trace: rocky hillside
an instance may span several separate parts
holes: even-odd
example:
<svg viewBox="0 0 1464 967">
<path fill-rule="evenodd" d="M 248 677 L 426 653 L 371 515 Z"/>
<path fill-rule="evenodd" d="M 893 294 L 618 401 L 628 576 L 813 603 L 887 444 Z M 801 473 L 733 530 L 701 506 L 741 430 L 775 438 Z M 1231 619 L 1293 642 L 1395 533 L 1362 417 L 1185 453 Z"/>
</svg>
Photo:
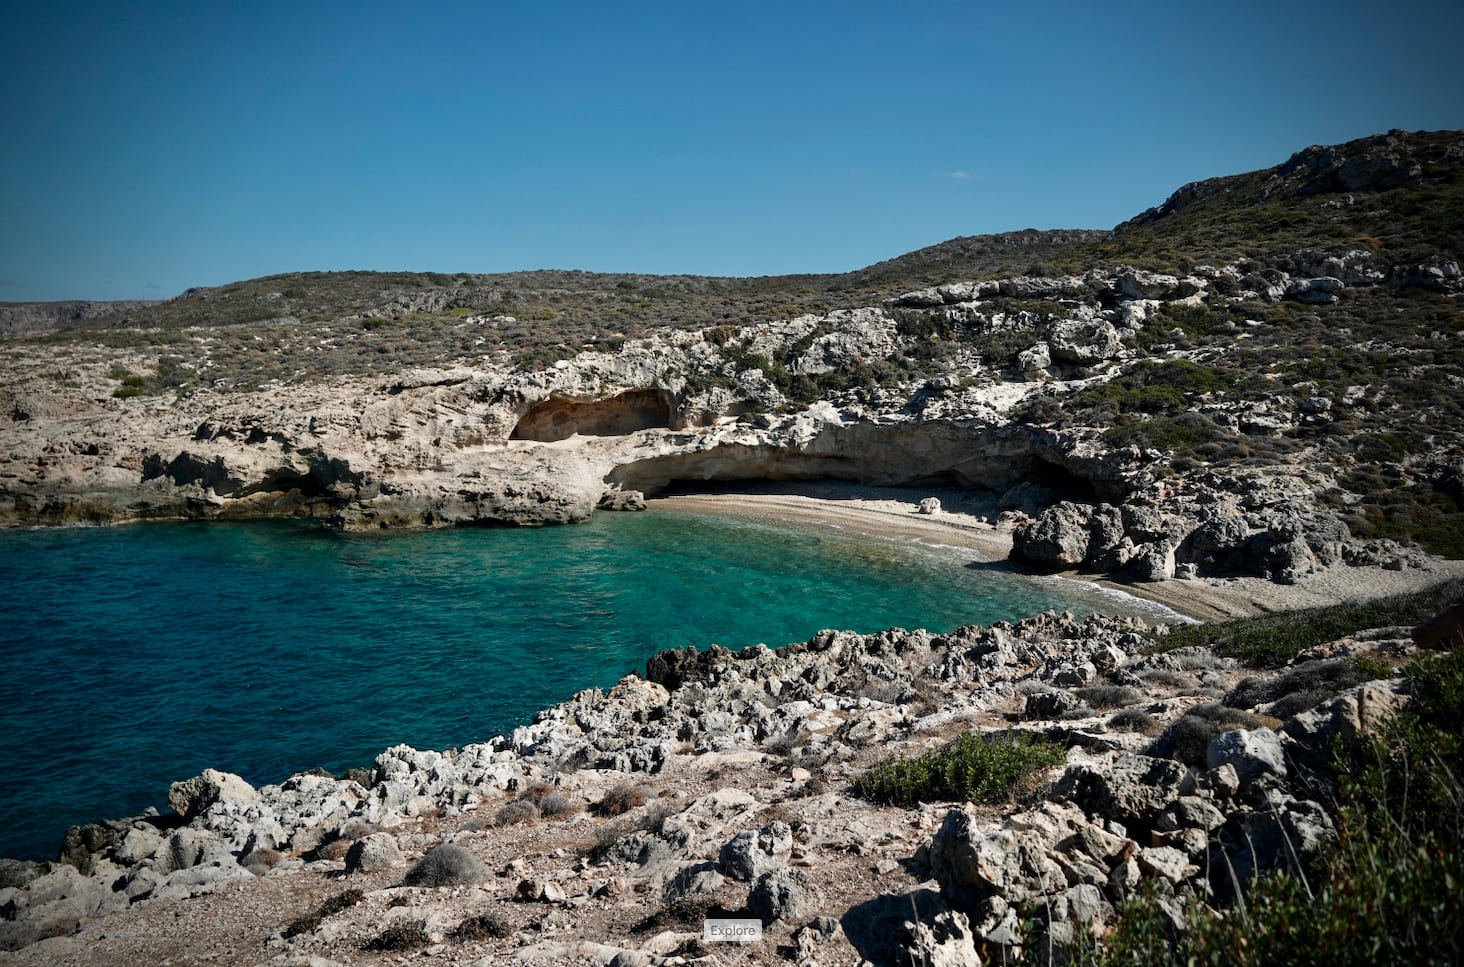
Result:
<svg viewBox="0 0 1464 967">
<path fill-rule="evenodd" d="M 878 484 L 950 484 L 1002 493 L 1018 558 L 1040 568 L 1089 568 L 1148 580 L 1258 572 L 1291 583 L 1339 562 L 1411 566 L 1421 550 L 1458 556 L 1464 548 L 1460 311 L 1464 135 L 1394 133 L 1331 148 L 1308 148 L 1274 169 L 1193 184 L 1112 232 L 1034 232 L 956 240 L 848 275 L 741 280 L 534 272 L 502 277 L 301 273 L 192 292 L 158 305 L 131 306 L 87 329 L 8 339 L 0 397 L 0 519 L 12 524 L 303 514 L 343 527 L 417 526 L 477 521 L 529 524 L 582 520 L 601 504 L 637 507 L 639 494 L 728 480 L 836 479 Z"/>
<path fill-rule="evenodd" d="M 1429 567 L 1429 553 L 1464 553 L 1463 328 L 1464 133 L 1396 133 L 1304 152 L 1269 170 L 1196 183 L 1111 232 L 1028 232 L 953 241 L 847 275 L 741 280 L 534 272 L 503 276 L 305 272 L 193 292 L 154 306 L 7 309 L 0 397 L 0 520 L 9 525 L 301 514 L 341 528 L 558 523 L 642 505 L 643 495 L 744 480 L 851 480 L 874 484 L 951 485 L 997 493 L 1015 557 L 1038 569 L 1085 569 L 1146 582 L 1253 575 L 1300 583 L 1333 566 Z M 449 963 L 684 963 L 714 955 L 695 935 L 708 912 L 759 917 L 771 930 L 749 963 L 943 963 L 1051 959 L 1098 936 L 1143 964 L 1177 936 L 1260 951 L 1353 886 L 1346 864 L 1361 841 L 1372 869 L 1416 878 L 1368 884 L 1389 908 L 1345 916 L 1344 938 L 1431 946 L 1436 962 L 1458 961 L 1457 937 L 1431 937 L 1458 899 L 1459 787 L 1434 779 L 1459 774 L 1464 677 L 1455 658 L 1407 666 L 1416 648 L 1460 641 L 1459 592 L 1456 586 L 1403 602 L 1159 635 L 1128 620 L 1055 616 L 937 636 L 898 629 L 869 637 L 830 631 L 782 649 L 665 653 L 608 693 L 585 692 L 511 734 L 443 753 L 395 747 L 350 776 L 302 775 L 260 790 L 216 771 L 175 785 L 164 812 L 70 830 L 57 864 L 0 863 L 0 935 L 16 963 L 385 963 L 420 954 Z M 1401 941 L 1389 925 L 1443 897 L 1442 914 L 1414 917 Z M 1409 630 L 1443 606 L 1455 606 L 1433 630 Z M 1322 923 L 1306 949 L 1327 952 Z"/>
<path fill-rule="evenodd" d="M 303 774 L 261 789 L 213 769 L 171 787 L 170 810 L 70 829 L 56 864 L 0 863 L 0 938 L 15 964 L 211 963 L 229 965 L 387 964 L 422 955 L 434 963 L 672 964 L 720 962 L 700 937 L 705 916 L 760 918 L 767 938 L 742 953 L 751 965 L 1061 963 L 1066 949 L 1144 915 L 1183 925 L 1191 901 L 1225 910 L 1264 874 L 1316 872 L 1346 833 L 1334 756 L 1365 743 L 1410 701 L 1428 704 L 1418 671 L 1398 672 L 1436 635 L 1410 634 L 1409 624 L 1462 597 L 1458 584 L 1380 604 L 1156 634 L 1135 619 L 1050 615 L 939 635 L 896 629 L 868 636 L 830 631 L 786 648 L 663 652 L 608 692 L 584 691 L 508 735 L 445 753 L 396 746 L 349 775 Z M 1435 819 L 1446 829 L 1463 817 L 1457 800 Z M 1401 899 L 1387 909 L 1394 921 L 1411 915 Z"/>
</svg>

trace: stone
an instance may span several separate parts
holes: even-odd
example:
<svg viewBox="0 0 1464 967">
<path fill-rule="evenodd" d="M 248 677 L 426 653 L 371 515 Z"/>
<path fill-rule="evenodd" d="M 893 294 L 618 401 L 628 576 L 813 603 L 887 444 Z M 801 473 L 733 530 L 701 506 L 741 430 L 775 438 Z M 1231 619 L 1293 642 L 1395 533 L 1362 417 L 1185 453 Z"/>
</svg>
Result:
<svg viewBox="0 0 1464 967">
<path fill-rule="evenodd" d="M 1141 870 L 1151 875 L 1160 876 L 1177 885 L 1185 878 L 1190 868 L 1186 854 L 1171 847 L 1160 846 L 1139 849 L 1137 856 L 1137 861 Z"/>
<path fill-rule="evenodd" d="M 1187 772 L 1181 764 L 1172 760 L 1125 753 L 1108 766 L 1070 765 L 1054 788 L 1054 795 L 1067 798 L 1086 811 L 1125 823 L 1150 821 L 1178 797 Z"/>
<path fill-rule="evenodd" d="M 349 848 L 345 856 L 345 870 L 347 874 L 375 872 L 392 867 L 400 860 L 400 853 L 395 836 L 387 833 L 374 833 L 354 842 Z"/>
<path fill-rule="evenodd" d="M 932 497 L 921 499 L 918 506 L 918 513 L 922 515 L 933 516 L 939 515 L 942 511 L 941 503 L 938 498 Z"/>
<path fill-rule="evenodd" d="M 662 890 L 663 902 L 669 905 L 679 900 L 693 896 L 714 894 L 726 884 L 726 878 L 710 863 L 698 863 L 684 867 L 668 880 Z"/>
<path fill-rule="evenodd" d="M 751 881 L 763 873 L 784 866 L 791 854 L 793 843 L 791 828 L 785 823 L 775 821 L 757 831 L 741 831 L 722 847 L 719 857 L 720 866 L 729 877 L 744 881 Z"/>
<path fill-rule="evenodd" d="M 932 839 L 930 849 L 930 866 L 943 895 L 952 908 L 971 911 L 982 898 L 998 893 L 1014 904 L 1063 890 L 1068 885 L 1061 868 L 1049 858 L 1040 833 L 1006 828 L 983 834 L 979 830 L 980 819 L 966 807 L 950 811 Z"/>
<path fill-rule="evenodd" d="M 1238 793 L 1240 786 L 1240 780 L 1239 775 L 1233 764 L 1225 763 L 1207 772 L 1205 776 L 1205 787 L 1218 799 L 1225 800 L 1233 797 Z"/>
<path fill-rule="evenodd" d="M 1175 550 L 1167 541 L 1137 546 L 1129 562 L 1129 572 L 1135 580 L 1148 583 L 1157 583 L 1172 580 L 1176 573 Z"/>
<path fill-rule="evenodd" d="M 1020 352 L 1017 357 L 1017 366 L 1025 374 L 1035 375 L 1045 372 L 1052 364 L 1052 357 L 1048 346 L 1044 341 Z"/>
<path fill-rule="evenodd" d="M 1088 366 L 1117 356 L 1123 349 L 1117 331 L 1109 322 L 1098 320 L 1066 319 L 1054 324 L 1048 336 L 1051 358 L 1061 362 L 1079 366 Z"/>
<path fill-rule="evenodd" d="M 1209 801 L 1193 796 L 1183 796 L 1171 803 L 1156 819 L 1155 829 L 1166 832 L 1183 829 L 1198 829 L 1210 832 L 1223 826 L 1226 821 L 1225 815 Z"/>
<path fill-rule="evenodd" d="M 1281 726 L 1279 734 L 1289 754 L 1314 768 L 1322 768 L 1331 762 L 1336 753 L 1334 746 L 1339 741 L 1343 749 L 1354 749 L 1360 737 L 1370 734 L 1397 714 L 1408 701 L 1408 696 L 1397 686 L 1382 682 L 1370 682 L 1361 685 L 1311 710 L 1298 714 Z"/>
<path fill-rule="evenodd" d="M 942 910 L 929 920 L 907 920 L 904 924 L 904 937 L 900 952 L 901 962 L 917 967 L 969 967 L 982 963 L 976 948 L 976 936 L 966 915 L 960 911 Z"/>
<path fill-rule="evenodd" d="M 190 779 L 174 783 L 170 787 L 167 798 L 169 806 L 186 820 L 190 820 L 200 815 L 210 807 L 219 802 L 247 805 L 258 801 L 258 792 L 247 782 L 237 775 L 206 769 L 203 773 Z"/>
<path fill-rule="evenodd" d="M 761 874 L 750 891 L 747 901 L 747 908 L 767 925 L 777 921 L 792 922 L 815 909 L 819 898 L 803 873 L 785 868 L 774 870 Z"/>
<path fill-rule="evenodd" d="M 1041 512 L 1037 518 L 1019 526 L 1013 533 L 1012 558 L 1047 569 L 1062 570 L 1077 567 L 1086 560 L 1090 542 L 1089 511 L 1079 504 L 1063 501 Z"/>
<path fill-rule="evenodd" d="M 1212 740 L 1207 751 L 1207 766 L 1212 770 L 1224 765 L 1231 765 L 1236 771 L 1242 783 L 1250 783 L 1267 774 L 1285 778 L 1287 769 L 1280 739 L 1271 729 L 1262 727 L 1254 730 L 1240 729 L 1224 733 Z"/>
</svg>

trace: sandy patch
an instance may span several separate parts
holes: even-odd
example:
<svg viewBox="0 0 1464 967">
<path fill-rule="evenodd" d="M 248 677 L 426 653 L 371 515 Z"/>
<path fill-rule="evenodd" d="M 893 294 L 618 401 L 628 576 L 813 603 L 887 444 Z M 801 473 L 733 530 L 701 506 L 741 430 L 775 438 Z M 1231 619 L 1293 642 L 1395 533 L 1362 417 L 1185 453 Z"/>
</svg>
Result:
<svg viewBox="0 0 1464 967">
<path fill-rule="evenodd" d="M 1005 560 L 1012 547 L 1011 533 L 982 520 L 996 518 L 995 498 L 955 490 L 869 487 L 838 483 L 791 483 L 777 487 L 746 488 L 733 492 L 670 496 L 648 500 L 648 508 L 729 514 L 756 519 L 783 519 L 808 524 L 819 524 L 869 536 L 919 540 L 930 545 L 958 547 L 987 562 Z M 1374 567 L 1333 566 L 1300 585 L 1284 586 L 1259 578 L 1178 580 L 1156 584 L 1136 583 L 1072 571 L 1057 576 L 1144 598 L 1193 619 L 1210 620 L 1368 599 L 1419 590 L 1464 574 L 1464 561 L 1435 560 L 1429 568 L 1392 571 Z M 933 496 L 941 500 L 942 512 L 933 516 L 918 513 L 920 500 Z"/>
</svg>

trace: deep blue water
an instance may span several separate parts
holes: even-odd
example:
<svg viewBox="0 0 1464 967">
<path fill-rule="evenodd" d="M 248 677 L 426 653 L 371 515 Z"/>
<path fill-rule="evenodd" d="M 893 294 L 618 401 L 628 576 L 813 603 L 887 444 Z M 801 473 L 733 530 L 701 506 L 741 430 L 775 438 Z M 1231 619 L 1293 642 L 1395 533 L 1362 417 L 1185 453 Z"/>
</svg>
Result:
<svg viewBox="0 0 1464 967">
<path fill-rule="evenodd" d="M 152 524 L 115 528 L 0 532 L 0 856 L 53 858 L 65 826 L 164 807 L 168 784 L 214 766 L 263 784 L 318 765 L 336 771 L 370 762 L 377 752 L 401 741 L 420 748 L 459 747 L 509 730 L 585 686 L 608 687 L 663 647 L 801 642 L 822 628 L 925 627 L 935 631 L 1077 605 L 1058 596 L 1059 586 L 969 566 L 957 551 L 698 513 L 599 514 L 587 524 L 532 530 L 464 529 L 380 536 L 335 533 L 292 522 L 233 524 Z"/>
</svg>

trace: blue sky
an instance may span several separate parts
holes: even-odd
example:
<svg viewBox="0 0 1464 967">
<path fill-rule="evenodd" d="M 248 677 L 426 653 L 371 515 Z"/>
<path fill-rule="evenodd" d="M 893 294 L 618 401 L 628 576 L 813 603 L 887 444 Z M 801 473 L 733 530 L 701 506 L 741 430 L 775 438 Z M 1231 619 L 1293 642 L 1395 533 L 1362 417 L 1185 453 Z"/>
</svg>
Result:
<svg viewBox="0 0 1464 967">
<path fill-rule="evenodd" d="M 1033 227 L 1108 227 L 1156 203 L 1186 181 L 1275 165 L 1300 148 L 1389 130 L 1464 128 L 1463 3 L 984 3 L 349 3 L 16 3 L 0 8 L 7 53 L 0 65 L 0 301 L 169 297 L 187 288 L 294 270 L 378 269 L 492 272 L 539 268 L 730 275 L 847 271 L 952 237 Z"/>
</svg>

